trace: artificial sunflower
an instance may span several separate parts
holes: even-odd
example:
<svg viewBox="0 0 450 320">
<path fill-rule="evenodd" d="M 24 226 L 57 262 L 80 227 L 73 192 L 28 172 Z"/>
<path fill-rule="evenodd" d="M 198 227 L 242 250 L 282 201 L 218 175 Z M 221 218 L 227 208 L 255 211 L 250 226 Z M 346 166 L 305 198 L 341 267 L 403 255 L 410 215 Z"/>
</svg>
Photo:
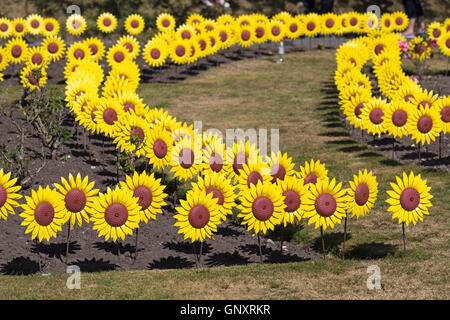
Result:
<svg viewBox="0 0 450 320">
<path fill-rule="evenodd" d="M 350 188 L 346 191 L 348 192 L 346 201 L 347 203 L 347 212 L 352 213 L 351 217 L 356 217 L 357 219 L 366 215 L 373 207 L 377 198 L 378 188 L 378 184 L 376 180 L 376 176 L 373 175 L 372 171 L 367 172 L 365 168 L 363 173 L 360 169 L 357 177 L 355 174 L 352 181 L 349 181 Z"/>
<path fill-rule="evenodd" d="M 396 94 L 394 95 L 392 100 L 399 100 L 412 103 L 414 98 L 416 94 L 417 95 L 419 91 L 423 91 L 422 90 L 418 84 L 413 81 L 409 82 L 409 81 L 400 86 L 399 88 L 396 92 Z"/>
<path fill-rule="evenodd" d="M 17 193 L 21 188 L 21 186 L 16 186 L 17 178 L 11 178 L 11 172 L 4 173 L 3 167 L 0 170 L 0 219 L 7 220 L 8 214 L 15 214 L 14 208 L 20 205 L 15 201 L 23 197 Z"/>
<path fill-rule="evenodd" d="M 220 224 L 220 209 L 217 203 L 218 199 L 214 197 L 213 193 L 211 192 L 207 194 L 205 190 L 190 190 L 186 195 L 186 200 L 180 200 L 180 206 L 175 208 L 179 214 L 173 215 L 176 220 L 174 226 L 179 227 L 178 233 L 184 234 L 184 239 L 190 238 L 193 242 L 198 240 L 202 242 L 207 237 L 211 237 L 213 232 L 217 232 L 217 225 Z"/>
<path fill-rule="evenodd" d="M 442 123 L 438 111 L 434 108 L 422 108 L 413 111 L 408 117 L 408 120 L 406 126 L 408 132 L 413 140 L 415 140 L 417 144 L 421 143 L 422 145 L 429 144 L 433 141 L 439 136 L 442 129 Z"/>
<path fill-rule="evenodd" d="M 402 100 L 396 100 L 388 104 L 384 110 L 384 126 L 386 130 L 389 134 L 395 138 L 401 138 L 408 135 L 407 125 L 407 121 L 409 116 L 413 111 L 411 104 Z"/>
<path fill-rule="evenodd" d="M 291 176 L 286 176 L 284 180 L 277 180 L 277 184 L 279 187 L 281 192 L 284 197 L 284 203 L 286 206 L 284 210 L 284 214 L 282 222 L 285 228 L 289 224 L 293 224 L 298 223 L 301 219 L 303 215 L 304 211 L 303 209 L 302 200 L 308 191 L 308 187 L 304 185 L 304 181 L 295 177 Z"/>
<path fill-rule="evenodd" d="M 365 106 L 371 98 L 371 96 L 367 94 L 363 94 L 361 95 L 357 95 L 342 105 L 344 115 L 346 116 L 346 120 L 355 128 L 362 128 L 364 125 L 363 120 L 361 116 L 363 110 Z"/>
<path fill-rule="evenodd" d="M 196 183 L 192 183 L 192 190 L 195 194 L 204 190 L 207 194 L 212 193 L 214 198 L 216 198 L 220 213 L 220 219 L 225 221 L 228 215 L 232 214 L 232 209 L 235 205 L 235 200 L 236 196 L 234 192 L 234 189 L 227 178 L 222 174 L 214 172 L 205 174 L 203 178 L 200 175 Z"/>
<path fill-rule="evenodd" d="M 26 19 L 26 28 L 28 32 L 34 35 L 37 35 L 41 33 L 43 26 L 44 19 L 39 15 L 35 14 L 30 14 Z"/>
<path fill-rule="evenodd" d="M 423 216 L 429 214 L 428 208 L 432 206 L 430 200 L 433 196 L 429 192 L 432 187 L 428 187 L 426 179 L 422 179 L 420 174 L 416 175 L 411 170 L 409 177 L 404 171 L 402 178 L 396 176 L 396 183 L 391 182 L 390 184 L 392 189 L 387 191 L 389 197 L 386 201 L 390 206 L 387 211 L 393 212 L 392 219 L 398 219 L 398 223 L 404 223 L 407 225 L 412 222 L 415 225 L 419 220 L 423 222 Z"/>
<path fill-rule="evenodd" d="M 443 33 L 439 39 L 438 41 L 438 45 L 441 52 L 444 56 L 450 57 L 450 31 L 446 31 L 448 32 Z"/>
<path fill-rule="evenodd" d="M 299 22 L 299 20 L 293 17 L 286 19 L 285 28 L 285 33 L 288 39 L 296 39 L 300 37 L 304 32 L 304 26 L 303 24 Z M 256 32 L 256 27 L 255 30 Z"/>
<path fill-rule="evenodd" d="M 208 36 L 204 33 L 200 34 L 199 34 L 194 38 L 194 42 L 195 41 L 198 43 L 200 51 L 199 53 L 199 57 L 204 57 L 210 54 L 211 50 L 211 43 Z"/>
<path fill-rule="evenodd" d="M 191 25 L 187 24 L 182 24 L 184 25 L 179 26 L 176 31 L 176 37 L 181 39 L 184 40 L 191 40 L 196 34 L 195 30 Z"/>
<path fill-rule="evenodd" d="M 162 207 L 166 205 L 164 199 L 168 196 L 164 192 L 165 186 L 161 184 L 161 179 L 155 179 L 154 173 L 149 175 L 144 171 L 140 174 L 134 172 L 133 176 L 126 176 L 126 182 L 120 182 L 120 188 L 129 191 L 133 193 L 133 197 L 137 198 L 140 209 L 140 220 L 148 224 L 149 219 L 155 220 L 158 213 L 162 213 Z"/>
<path fill-rule="evenodd" d="M 273 42 L 277 42 L 282 40 L 285 36 L 285 26 L 281 21 L 272 19 L 268 25 L 267 27 L 268 35 L 268 39 Z"/>
<path fill-rule="evenodd" d="M 116 28 L 118 24 L 117 19 L 113 14 L 106 12 L 108 13 L 102 13 L 102 14 L 98 16 L 96 23 L 97 23 L 97 27 L 101 32 L 105 33 L 109 33 L 113 32 Z"/>
<path fill-rule="evenodd" d="M 387 100 L 380 98 L 372 98 L 367 102 L 362 110 L 361 117 L 363 124 L 362 129 L 367 130 L 369 134 L 376 135 L 380 135 L 385 132 L 384 122 L 385 110 L 387 106 Z"/>
<path fill-rule="evenodd" d="M 199 138 L 195 137 L 192 139 L 183 139 L 178 143 L 174 147 L 172 151 L 171 163 L 172 167 L 170 171 L 173 172 L 175 177 L 185 180 L 191 179 L 195 175 L 200 172 L 203 166 L 202 163 L 202 152 L 201 135 Z"/>
<path fill-rule="evenodd" d="M 76 223 L 81 227 L 83 219 L 87 224 L 89 221 L 89 217 L 85 210 L 91 206 L 99 189 L 94 189 L 95 181 L 89 182 L 88 177 L 82 178 L 80 173 L 78 173 L 75 178 L 70 172 L 68 179 L 61 177 L 61 185 L 56 183 L 54 184 L 56 188 L 62 196 L 63 201 L 65 205 L 65 213 L 64 224 L 69 220 L 71 229 Z"/>
<path fill-rule="evenodd" d="M 187 63 L 188 60 L 192 53 L 192 48 L 189 40 L 176 40 L 169 49 L 169 53 L 172 61 L 176 64 L 183 64 Z"/>
<path fill-rule="evenodd" d="M 125 21 L 125 28 L 126 32 L 133 35 L 137 35 L 141 33 L 144 30 L 145 26 L 145 22 L 142 16 L 137 14 L 130 14 Z"/>
<path fill-rule="evenodd" d="M 336 14 L 332 13 L 328 13 L 321 16 L 321 32 L 326 35 L 335 34 L 339 27 L 337 16 Z"/>
<path fill-rule="evenodd" d="M 203 172 L 206 174 L 218 173 L 222 174 L 227 177 L 232 166 L 226 163 L 225 162 L 225 157 L 226 155 L 225 150 L 225 146 L 222 139 L 216 139 L 208 144 L 203 150 L 203 159 L 204 165 Z"/>
<path fill-rule="evenodd" d="M 346 26 L 347 32 L 351 32 L 358 33 L 361 31 L 361 28 L 363 20 L 360 14 L 354 11 L 347 13 L 345 22 Z"/>
<path fill-rule="evenodd" d="M 49 185 L 43 188 L 40 185 L 37 191 L 33 190 L 31 192 L 31 197 L 25 196 L 26 203 L 22 205 L 23 212 L 19 216 L 25 219 L 21 224 L 21 226 L 28 226 L 24 234 L 32 233 L 32 239 L 37 238 L 41 243 L 43 239 L 50 241 L 50 237 L 56 237 L 56 233 L 61 230 L 61 226 L 64 222 L 64 203 L 56 189 L 50 189 Z"/>
<path fill-rule="evenodd" d="M 256 185 L 260 181 L 264 183 L 271 182 L 272 178 L 268 173 L 269 169 L 265 163 L 258 161 L 257 163 L 247 164 L 243 163 L 242 168 L 243 169 L 239 169 L 239 175 L 237 175 L 234 181 L 237 185 L 238 188 L 241 193 L 246 190 L 252 185 Z"/>
<path fill-rule="evenodd" d="M 342 218 L 346 217 L 346 189 L 341 189 L 342 183 L 336 184 L 335 177 L 331 181 L 327 178 L 323 180 L 318 180 L 317 183 L 310 186 L 309 191 L 305 196 L 303 201 L 304 209 L 303 218 L 309 218 L 308 223 L 309 224 L 315 223 L 315 227 L 316 229 L 320 227 L 325 230 L 328 227 L 334 228 L 335 224 L 341 223 Z"/>
<path fill-rule="evenodd" d="M 159 31 L 160 30 L 162 32 L 174 30 L 176 26 L 175 18 L 171 15 L 167 13 L 163 13 L 159 14 L 156 20 L 156 25 Z"/>
<path fill-rule="evenodd" d="M 417 61 L 422 61 L 430 58 L 431 54 L 431 48 L 428 43 L 424 38 L 420 36 L 416 36 L 410 41 L 409 46 L 409 50 L 411 53 L 412 59 L 419 60 Z"/>
<path fill-rule="evenodd" d="M 75 36 L 80 35 L 86 30 L 87 25 L 86 21 L 84 17 L 78 14 L 73 14 L 67 18 L 66 23 L 66 28 L 69 33 Z"/>
<path fill-rule="evenodd" d="M 136 89 L 136 85 L 132 79 L 126 79 L 118 73 L 114 75 L 108 75 L 103 88 L 103 93 L 104 97 L 114 98 L 115 99 L 120 96 L 124 92 L 132 92 Z M 125 66 L 128 64 L 124 63 L 122 64 Z"/>
<path fill-rule="evenodd" d="M 303 180 L 305 185 L 310 184 L 308 183 L 315 184 L 319 181 L 327 178 L 328 171 L 323 163 L 320 163 L 320 160 L 314 161 L 314 159 L 311 159 L 310 163 L 306 162 L 305 161 L 305 166 L 300 166 L 300 171 L 296 173 L 298 177 Z"/>
<path fill-rule="evenodd" d="M 20 73 L 20 81 L 23 87 L 28 88 L 32 91 L 38 88 L 40 88 L 39 89 L 44 87 L 46 83 L 48 78 L 47 75 L 45 68 L 35 68 L 31 66 L 26 66 L 28 67 L 24 67 Z"/>
<path fill-rule="evenodd" d="M 221 14 L 216 20 L 217 24 L 224 26 L 229 26 L 234 24 L 235 20 L 235 19 L 232 15 L 226 14 Z"/>
<path fill-rule="evenodd" d="M 100 102 L 98 96 L 92 93 L 83 94 L 74 104 L 72 108 L 76 115 L 76 121 L 81 125 L 88 131 L 94 133 L 99 133 L 100 131 L 99 127 L 98 127 L 95 113 Z"/>
<path fill-rule="evenodd" d="M 201 23 L 199 27 L 200 27 L 201 32 L 209 32 L 214 31 L 217 26 L 217 24 L 214 20 L 210 19 L 204 19 Z"/>
<path fill-rule="evenodd" d="M 149 66 L 154 67 L 159 67 L 163 65 L 166 61 L 168 54 L 168 50 L 167 46 L 165 42 L 161 40 L 149 40 L 143 50 L 143 57 L 145 61 Z"/>
<path fill-rule="evenodd" d="M 85 42 L 78 41 L 73 43 L 68 47 L 67 51 L 67 55 L 66 55 L 69 62 L 75 59 L 76 60 L 87 60 L 91 58 L 92 56 L 91 52 L 88 46 Z"/>
<path fill-rule="evenodd" d="M 26 52 L 27 54 L 28 48 L 27 43 L 21 38 L 11 38 L 7 43 L 5 47 L 6 50 L 8 54 L 8 59 L 11 63 L 18 64 L 22 63 L 26 57 Z"/>
<path fill-rule="evenodd" d="M 241 47 L 245 48 L 251 46 L 253 43 L 256 35 L 254 30 L 251 26 L 247 25 L 240 25 L 238 29 L 238 42 Z"/>
<path fill-rule="evenodd" d="M 271 156 L 266 158 L 267 167 L 269 168 L 268 172 L 272 177 L 271 183 L 276 183 L 278 179 L 283 180 L 286 176 L 290 176 L 295 173 L 294 168 L 295 164 L 292 162 L 292 158 L 288 157 L 287 153 L 282 154 L 280 150 L 277 155 L 272 152 Z"/>
<path fill-rule="evenodd" d="M 231 147 L 227 147 L 226 152 L 226 158 L 225 163 L 231 166 L 229 173 L 229 178 L 234 181 L 238 176 L 240 172 L 239 170 L 243 168 L 243 164 L 256 164 L 258 161 L 259 150 L 257 149 L 255 145 L 248 140 L 244 142 L 243 140 L 239 140 L 238 144 L 235 141 Z"/>
<path fill-rule="evenodd" d="M 95 61 L 98 61 L 102 59 L 105 53 L 105 46 L 103 42 L 98 38 L 94 37 L 91 37 L 86 39 L 85 38 L 84 42 L 88 47 L 91 53 L 91 54 L 90 58 Z"/>
<path fill-rule="evenodd" d="M 199 14 L 190 14 L 187 19 L 186 22 L 186 24 L 193 25 L 197 24 L 201 24 L 205 19 L 204 17 Z"/>
<path fill-rule="evenodd" d="M 173 143 L 171 139 L 171 133 L 161 126 L 156 125 L 150 131 L 150 135 L 147 140 L 146 147 L 146 157 L 149 158 L 149 163 L 155 167 L 160 170 L 164 170 L 165 167 L 168 167 L 171 162 Z"/>
<path fill-rule="evenodd" d="M 436 102 L 434 107 L 436 111 L 440 114 L 441 118 L 442 126 L 442 133 L 446 134 L 450 132 L 450 97 L 446 96 Z"/>
<path fill-rule="evenodd" d="M 27 65 L 31 66 L 34 68 L 40 68 L 44 67 L 44 68 L 50 63 L 50 59 L 47 53 L 47 49 L 42 46 L 38 46 L 40 47 L 32 47 L 28 48 L 26 58 L 25 56 L 25 61 Z"/>
<path fill-rule="evenodd" d="M 133 192 L 116 187 L 115 189 L 111 189 L 108 187 L 106 193 L 102 193 L 97 196 L 92 206 L 87 209 L 87 211 L 90 215 L 90 220 L 94 222 L 93 230 L 98 230 L 98 237 L 101 237 L 105 236 L 105 241 L 107 241 L 111 238 L 115 243 L 118 238 L 124 240 L 126 235 L 132 235 L 134 229 L 139 227 L 140 217 L 140 208 L 137 198 L 133 196 Z"/>
<path fill-rule="evenodd" d="M 129 113 L 133 112 L 137 115 L 140 115 L 147 112 L 148 111 L 144 110 L 145 106 L 143 101 L 136 93 L 129 91 L 124 91 L 119 94 L 117 99 L 119 104 L 123 109 L 123 111 Z M 142 119 L 148 120 L 150 120 L 146 118 Z M 150 129 L 150 124 L 149 127 Z"/>
<path fill-rule="evenodd" d="M 54 36 L 56 36 L 59 32 L 60 27 L 59 23 L 56 19 L 52 18 L 45 18 L 43 22 L 42 34 L 47 37 Z"/>
<path fill-rule="evenodd" d="M 127 48 L 129 52 L 129 58 L 131 59 L 135 59 L 139 54 L 140 50 L 140 46 L 139 42 L 135 37 L 127 35 L 123 35 L 117 42 L 117 45 L 120 46 Z"/>
<path fill-rule="evenodd" d="M 13 29 L 12 24 L 10 20 L 6 18 L 0 18 L 0 38 L 7 38 L 13 33 Z"/>
<path fill-rule="evenodd" d="M 121 119 L 124 114 L 123 110 L 118 103 L 116 99 L 110 97 L 101 100 L 95 112 L 95 118 L 98 126 L 101 132 L 107 136 L 114 137 L 119 129 L 118 127 L 119 119 Z"/>
<path fill-rule="evenodd" d="M 129 59 L 131 55 L 129 49 L 125 47 L 117 45 L 114 45 L 108 50 L 107 55 L 107 60 L 108 64 L 112 67 L 116 66 L 117 64 L 126 63 L 128 59 Z"/>
<path fill-rule="evenodd" d="M 432 39 L 439 40 L 443 32 L 442 27 L 442 25 L 438 22 L 433 22 L 429 24 L 427 28 L 427 35 Z"/>
<path fill-rule="evenodd" d="M 434 104 L 438 99 L 438 95 L 433 92 L 434 91 L 423 89 L 425 90 L 420 90 L 416 91 L 414 95 L 409 101 L 411 104 L 417 107 L 417 109 L 424 108 L 432 108 Z"/>
<path fill-rule="evenodd" d="M 404 12 L 400 11 L 397 11 L 393 13 L 392 14 L 393 29 L 396 31 L 403 31 L 407 28 L 409 21 L 408 17 Z"/>
<path fill-rule="evenodd" d="M 244 15 L 237 16 L 235 20 L 235 24 L 237 27 L 250 26 L 254 21 L 250 15 L 242 14 Z"/>
<path fill-rule="evenodd" d="M 150 136 L 150 126 L 148 121 L 138 116 L 132 111 L 123 116 L 117 124 L 117 129 L 115 133 L 114 140 L 117 149 L 127 154 L 134 154 L 138 157 L 146 155 L 145 147 L 146 143 L 146 139 Z"/>
<path fill-rule="evenodd" d="M 63 39 L 58 36 L 49 36 L 44 39 L 42 43 L 42 47 L 46 49 L 46 53 L 49 57 L 52 62 L 60 60 L 65 52 L 65 44 Z"/>
<path fill-rule="evenodd" d="M 22 37 L 26 35 L 28 31 L 27 27 L 27 23 L 25 19 L 21 18 L 15 18 L 11 23 L 12 30 L 12 35 L 15 37 Z"/>
<path fill-rule="evenodd" d="M 255 35 L 254 42 L 257 43 L 263 43 L 267 41 L 269 36 L 267 28 L 267 23 L 263 22 L 255 22 L 253 25 L 253 27 L 255 31 Z"/>
<path fill-rule="evenodd" d="M 264 183 L 259 180 L 256 185 L 253 184 L 248 188 L 242 191 L 240 196 L 241 204 L 236 207 L 240 212 L 237 217 L 243 219 L 241 224 L 246 225 L 249 231 L 253 229 L 256 234 L 262 233 L 265 234 L 269 230 L 273 230 L 276 225 L 280 224 L 283 219 L 286 206 L 284 202 L 285 197 L 282 194 L 280 188 L 276 185 L 269 182 Z"/>
<path fill-rule="evenodd" d="M 380 26 L 382 30 L 386 32 L 390 32 L 394 30 L 395 27 L 392 14 L 388 13 L 384 13 L 381 17 L 381 21 Z"/>
<path fill-rule="evenodd" d="M 2 71 L 8 66 L 9 62 L 9 58 L 8 53 L 6 49 L 2 47 L 0 47 L 0 71 Z"/>
</svg>

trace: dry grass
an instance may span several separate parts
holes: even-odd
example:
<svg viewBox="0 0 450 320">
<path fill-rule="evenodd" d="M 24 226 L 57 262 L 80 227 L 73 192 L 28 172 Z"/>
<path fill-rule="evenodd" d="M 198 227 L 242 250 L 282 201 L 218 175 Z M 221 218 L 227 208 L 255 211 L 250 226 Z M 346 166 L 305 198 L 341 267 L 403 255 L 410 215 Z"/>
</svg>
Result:
<svg viewBox="0 0 450 320">
<path fill-rule="evenodd" d="M 0 276 L 0 297 L 7 299 L 100 299 L 104 297 L 122 299 L 449 299 L 449 257 L 450 241 L 448 233 L 450 174 L 425 170 L 410 166 L 390 165 L 383 161 L 384 157 L 375 154 L 357 143 L 349 141 L 349 145 L 360 147 L 351 152 L 343 150 L 341 145 L 331 142 L 350 139 L 344 135 L 348 130 L 336 118 L 336 97 L 331 84 L 335 64 L 333 51 L 314 51 L 286 55 L 286 63 L 276 64 L 269 59 L 246 60 L 218 67 L 174 85 L 160 84 L 141 85 L 139 93 L 146 101 L 155 104 L 167 103 L 169 113 L 184 121 L 203 120 L 203 130 L 213 127 L 223 130 L 227 128 L 280 128 L 280 149 L 290 155 L 297 164 L 295 169 L 307 159 L 319 159 L 326 164 L 330 175 L 347 182 L 360 169 L 366 168 L 374 170 L 380 185 L 379 199 L 374 210 L 364 218 L 349 221 L 348 259 L 342 261 L 339 256 L 343 226 L 339 224 L 334 230 L 326 231 L 327 261 L 226 267 L 196 270 L 158 270 L 131 272 L 107 272 L 82 275 L 82 290 L 68 290 L 65 285 L 68 275 L 34 276 L 24 277 Z M 401 228 L 386 211 L 386 191 L 395 174 L 400 175 L 403 170 L 420 172 L 432 187 L 433 207 L 423 223 L 407 227 L 408 254 L 403 258 Z M 367 290 L 367 267 L 374 264 L 380 267 L 383 290 Z M 312 244 L 319 241 L 319 231 L 307 225 L 301 235 L 301 241 Z"/>
</svg>

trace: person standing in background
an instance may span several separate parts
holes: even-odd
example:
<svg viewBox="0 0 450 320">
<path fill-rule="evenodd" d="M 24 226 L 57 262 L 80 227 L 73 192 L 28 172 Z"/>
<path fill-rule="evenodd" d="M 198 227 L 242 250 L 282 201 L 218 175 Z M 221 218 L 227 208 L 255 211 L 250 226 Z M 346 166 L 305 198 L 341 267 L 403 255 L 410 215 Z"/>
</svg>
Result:
<svg viewBox="0 0 450 320">
<path fill-rule="evenodd" d="M 419 26 L 418 30 L 418 34 L 423 34 L 425 30 L 425 19 L 423 10 L 421 5 L 420 0 L 403 0 L 403 4 L 405 9 L 406 14 L 409 19 L 409 24 L 407 28 L 402 35 L 413 37 L 414 35 L 414 29 L 416 21 L 418 22 Z"/>
</svg>

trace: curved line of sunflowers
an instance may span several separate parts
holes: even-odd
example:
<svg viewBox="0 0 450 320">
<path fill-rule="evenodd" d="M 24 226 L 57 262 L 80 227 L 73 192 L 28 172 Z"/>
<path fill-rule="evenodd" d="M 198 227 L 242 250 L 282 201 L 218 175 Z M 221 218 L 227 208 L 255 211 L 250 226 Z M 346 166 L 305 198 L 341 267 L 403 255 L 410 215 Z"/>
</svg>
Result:
<svg viewBox="0 0 450 320">
<path fill-rule="evenodd" d="M 366 34 L 378 28 L 384 32 L 403 31 L 408 23 L 408 19 L 403 12 L 384 13 L 380 22 L 374 14 L 352 12 L 338 15 L 330 13 L 321 15 L 313 14 L 293 16 L 286 12 L 281 12 L 270 18 L 260 14 L 243 15 L 236 17 L 225 14 L 214 20 L 205 18 L 197 14 L 191 14 L 184 24 L 177 26 L 174 18 L 170 14 L 162 13 L 156 19 L 157 32 L 154 37 L 147 41 L 141 53 L 145 61 L 152 67 L 159 67 L 170 60 L 177 64 L 188 64 L 236 44 L 246 48 L 255 43 L 261 43 L 269 41 L 278 42 L 286 38 L 313 37 L 320 34 L 330 35 L 357 34 Z M 105 46 L 99 38 L 93 37 L 73 43 L 67 49 L 65 42 L 59 35 L 61 28 L 58 21 L 53 18 L 44 18 L 37 14 L 32 14 L 24 18 L 9 19 L 5 17 L 0 18 L 0 39 L 9 39 L 4 48 L 0 46 L 0 81 L 4 81 L 2 71 L 10 64 L 25 64 L 20 73 L 21 84 L 31 90 L 44 85 L 47 80 L 47 69 L 49 64 L 60 59 L 65 55 L 71 63 L 67 65 L 65 73 L 70 73 L 78 64 L 72 60 L 89 59 L 96 61 L 102 59 L 105 53 Z M 146 23 L 143 17 L 137 14 L 131 14 L 125 19 L 124 26 L 127 35 L 122 36 L 116 45 L 109 50 L 108 62 L 119 51 L 128 50 L 122 54 L 139 55 L 140 45 L 136 37 L 144 32 Z M 89 26 L 85 18 L 77 13 L 66 18 L 65 30 L 76 37 L 82 36 Z M 118 19 L 110 13 L 103 13 L 97 17 L 95 27 L 103 33 L 108 34 L 118 30 Z M 444 55 L 450 55 L 450 49 L 446 44 L 450 44 L 448 32 L 441 32 L 439 44 Z M 26 39 L 27 35 L 44 37 L 39 47 L 28 47 Z M 450 21 L 446 21 L 439 30 L 449 29 Z M 429 25 L 436 29 L 436 23 Z"/>
<path fill-rule="evenodd" d="M 348 41 L 340 46 L 337 50 L 337 68 L 335 72 L 335 81 L 339 94 L 340 109 L 348 123 L 354 128 L 359 128 L 374 136 L 388 133 L 394 139 L 409 135 L 418 146 L 432 143 L 438 139 L 440 145 L 442 136 L 450 132 L 450 96 L 439 96 L 432 91 L 425 90 L 414 80 L 406 75 L 401 66 L 401 50 L 398 44 L 404 41 L 401 35 L 376 31 L 367 36 Z M 377 80 L 381 96 L 372 95 L 372 85 L 368 75 L 362 72 L 363 66 L 371 62 L 373 66 L 373 72 Z M 429 55 L 428 48 L 421 51 L 424 56 L 418 56 L 414 59 L 424 59 L 427 51 Z M 395 141 L 392 149 L 395 151 Z M 427 43 L 423 41 L 419 43 Z"/>
<path fill-rule="evenodd" d="M 360 171 L 350 184 L 350 188 L 345 188 L 333 178 L 327 177 L 327 171 L 321 162 L 312 160 L 296 172 L 291 158 L 281 152 L 267 157 L 261 156 L 255 146 L 242 142 L 236 143 L 227 149 L 220 137 L 210 134 L 200 134 L 190 125 L 178 121 L 162 109 L 152 108 L 144 104 L 136 93 L 139 82 L 139 69 L 134 60 L 133 50 L 119 46 L 111 48 L 106 57 L 112 69 L 103 84 L 104 74 L 102 68 L 92 56 L 91 48 L 84 43 L 80 43 L 73 47 L 66 68 L 66 98 L 68 107 L 75 113 L 76 121 L 88 131 L 105 135 L 113 139 L 117 148 L 122 152 L 138 157 L 146 157 L 153 168 L 160 170 L 169 167 L 175 178 L 186 180 L 196 178 L 186 196 L 186 200 L 180 200 L 180 206 L 176 207 L 175 224 L 184 237 L 203 242 L 235 208 L 239 210 L 238 218 L 242 218 L 242 223 L 257 234 L 265 233 L 279 224 L 298 223 L 303 217 L 320 229 L 332 228 L 350 213 L 358 218 L 366 214 L 374 205 L 377 195 L 377 182 L 372 172 Z M 26 202 L 22 207 L 23 226 L 27 226 L 26 233 L 31 233 L 33 239 L 49 241 L 60 230 L 62 225 L 70 221 L 69 227 L 92 220 L 99 236 L 116 241 L 132 234 L 139 224 L 154 219 L 166 203 L 163 183 L 153 175 L 144 172 L 129 176 L 116 187 L 99 194 L 87 177 L 69 175 L 52 189 L 48 186 L 32 190 L 31 197 L 25 197 Z M 415 223 L 428 213 L 430 193 L 425 181 L 412 173 L 395 184 L 388 200 L 391 205 L 389 209 L 401 223 Z M 2 217 L 6 218 L 8 213 L 13 213 L 17 203 L 19 186 L 15 186 L 16 180 L 1 171 L 0 200 Z"/>
</svg>

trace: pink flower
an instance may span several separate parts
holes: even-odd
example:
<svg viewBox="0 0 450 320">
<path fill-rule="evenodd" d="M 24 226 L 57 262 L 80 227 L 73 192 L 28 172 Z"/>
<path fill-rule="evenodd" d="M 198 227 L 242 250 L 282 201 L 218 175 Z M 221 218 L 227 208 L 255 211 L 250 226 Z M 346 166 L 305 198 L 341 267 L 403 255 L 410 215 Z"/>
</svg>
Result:
<svg viewBox="0 0 450 320">
<path fill-rule="evenodd" d="M 407 53 L 404 55 L 404 59 L 411 59 L 412 58 L 412 54 L 411 53 Z"/>
<path fill-rule="evenodd" d="M 407 41 L 399 41 L 399 46 L 402 52 L 404 52 L 408 51 L 409 46 Z"/>
<path fill-rule="evenodd" d="M 419 83 L 419 77 L 415 75 L 411 75 L 409 78 L 414 81 L 414 82 Z"/>
</svg>

